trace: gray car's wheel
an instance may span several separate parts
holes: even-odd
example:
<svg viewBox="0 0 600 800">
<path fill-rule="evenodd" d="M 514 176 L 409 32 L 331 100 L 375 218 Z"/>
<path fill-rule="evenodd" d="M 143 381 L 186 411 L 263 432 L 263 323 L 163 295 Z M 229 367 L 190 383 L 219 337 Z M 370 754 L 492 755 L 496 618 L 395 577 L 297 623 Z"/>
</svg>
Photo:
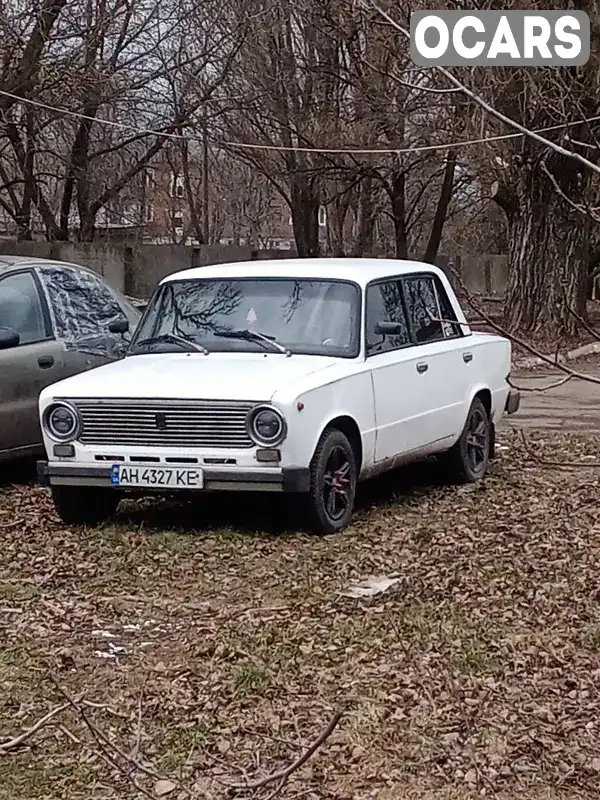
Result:
<svg viewBox="0 0 600 800">
<path fill-rule="evenodd" d="M 357 481 L 357 471 L 355 454 L 347 437 L 340 430 L 332 428 L 324 431 L 315 451 L 310 468 L 310 487 L 308 499 L 308 507 L 311 531 L 318 534 L 329 534 L 339 532 L 349 524 L 353 514 Z"/>
<path fill-rule="evenodd" d="M 451 481 L 459 483 L 470 483 L 478 481 L 486 474 L 488 466 L 492 441 L 491 423 L 488 412 L 480 398 L 476 397 L 471 404 L 465 425 L 460 437 L 452 448 L 440 456 L 440 460 Z"/>
<path fill-rule="evenodd" d="M 96 525 L 108 521 L 116 512 L 120 499 L 118 493 L 112 489 L 87 487 L 67 486 L 53 486 L 51 490 L 55 508 L 60 518 L 65 524 L 74 525 Z"/>
</svg>

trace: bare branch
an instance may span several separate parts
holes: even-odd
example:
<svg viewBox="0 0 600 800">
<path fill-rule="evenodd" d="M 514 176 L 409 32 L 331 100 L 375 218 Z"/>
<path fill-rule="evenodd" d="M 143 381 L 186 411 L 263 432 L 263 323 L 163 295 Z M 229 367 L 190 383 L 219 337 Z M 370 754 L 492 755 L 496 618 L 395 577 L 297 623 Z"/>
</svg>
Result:
<svg viewBox="0 0 600 800">
<path fill-rule="evenodd" d="M 268 775 L 263 778 L 248 782 L 244 784 L 236 784 L 230 787 L 235 791 L 252 791 L 263 787 L 271 783 L 279 781 L 284 782 L 291 774 L 302 766 L 322 745 L 333 732 L 339 723 L 345 712 L 344 707 L 336 710 L 327 726 L 317 738 L 302 755 L 287 767 Z"/>
<path fill-rule="evenodd" d="M 600 378 L 573 370 L 556 360 L 553 360 L 542 353 L 520 337 L 508 331 L 493 320 L 477 305 L 463 281 L 461 277 L 453 267 L 449 266 L 448 269 L 454 275 L 469 306 L 480 315 L 483 320 L 498 333 L 514 342 L 530 353 L 538 358 L 543 362 L 548 364 L 568 375 L 586 381 L 596 384 L 600 384 Z"/>
<path fill-rule="evenodd" d="M 580 163 L 600 175 L 600 166 L 576 152 L 571 151 L 535 132 L 496 109 L 471 90 L 451 72 L 442 66 L 435 65 L 435 69 L 439 71 L 466 96 L 492 116 L 520 132 L 526 136 L 551 149 L 557 153 Z M 365 7 L 371 6 L 395 28 L 410 40 L 410 32 L 391 17 L 376 3 L 371 0 L 362 0 Z"/>
<path fill-rule="evenodd" d="M 10 740 L 4 743 L 0 743 L 0 755 L 5 754 L 12 749 L 19 747 L 24 742 L 32 736 L 41 728 L 49 722 L 52 718 L 61 713 L 69 707 L 69 703 L 64 703 L 49 712 L 26 731 Z"/>
</svg>

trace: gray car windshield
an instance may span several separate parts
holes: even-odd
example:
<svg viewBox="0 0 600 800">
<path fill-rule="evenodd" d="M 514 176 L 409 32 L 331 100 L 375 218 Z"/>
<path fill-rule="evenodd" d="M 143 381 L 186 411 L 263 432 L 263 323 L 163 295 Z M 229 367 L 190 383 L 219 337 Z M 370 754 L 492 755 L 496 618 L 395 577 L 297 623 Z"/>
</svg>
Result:
<svg viewBox="0 0 600 800">
<path fill-rule="evenodd" d="M 357 285 L 346 281 L 293 279 L 244 278 L 231 280 L 203 279 L 173 281 L 160 286 L 152 298 L 131 344 L 130 353 L 193 351 L 204 348 L 210 352 L 284 352 L 352 358 L 358 356 L 360 327 L 360 295 Z"/>
</svg>

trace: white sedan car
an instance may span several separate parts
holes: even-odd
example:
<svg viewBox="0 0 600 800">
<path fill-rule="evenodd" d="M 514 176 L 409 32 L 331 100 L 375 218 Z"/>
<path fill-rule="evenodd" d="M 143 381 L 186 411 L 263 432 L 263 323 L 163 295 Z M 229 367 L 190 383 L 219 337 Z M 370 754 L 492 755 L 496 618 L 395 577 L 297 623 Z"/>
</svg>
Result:
<svg viewBox="0 0 600 800">
<path fill-rule="evenodd" d="M 349 525 L 358 482 L 408 462 L 436 453 L 447 464 L 449 479 L 470 482 L 483 478 L 494 451 L 494 429 L 502 413 L 518 410 L 520 394 L 510 389 L 511 345 L 504 337 L 471 331 L 446 276 L 437 267 L 419 262 L 371 259 L 290 259 L 214 266 L 183 271 L 165 278 L 158 286 L 133 337 L 125 359 L 55 383 L 40 394 L 39 411 L 48 460 L 37 463 L 40 481 L 51 488 L 56 508 L 64 523 L 97 524 L 112 516 L 124 494 L 201 493 L 212 490 L 294 492 L 316 533 L 334 533 Z"/>
</svg>

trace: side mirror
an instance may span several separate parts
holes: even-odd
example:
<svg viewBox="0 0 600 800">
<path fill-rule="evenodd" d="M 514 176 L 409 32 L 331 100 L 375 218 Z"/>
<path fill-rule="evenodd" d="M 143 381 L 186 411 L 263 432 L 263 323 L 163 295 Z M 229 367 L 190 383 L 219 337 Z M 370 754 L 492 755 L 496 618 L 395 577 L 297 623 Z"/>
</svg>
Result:
<svg viewBox="0 0 600 800">
<path fill-rule="evenodd" d="M 129 331 L 129 321 L 125 318 L 118 320 L 114 321 L 109 324 L 108 328 L 111 333 L 118 334 L 123 334 Z"/>
<path fill-rule="evenodd" d="M 374 332 L 379 335 L 397 335 L 401 334 L 405 332 L 405 326 L 400 323 L 381 321 L 375 325 Z"/>
<path fill-rule="evenodd" d="M 18 346 L 20 342 L 20 335 L 12 329 L 7 327 L 0 327 L 0 349 L 9 349 Z"/>
</svg>

